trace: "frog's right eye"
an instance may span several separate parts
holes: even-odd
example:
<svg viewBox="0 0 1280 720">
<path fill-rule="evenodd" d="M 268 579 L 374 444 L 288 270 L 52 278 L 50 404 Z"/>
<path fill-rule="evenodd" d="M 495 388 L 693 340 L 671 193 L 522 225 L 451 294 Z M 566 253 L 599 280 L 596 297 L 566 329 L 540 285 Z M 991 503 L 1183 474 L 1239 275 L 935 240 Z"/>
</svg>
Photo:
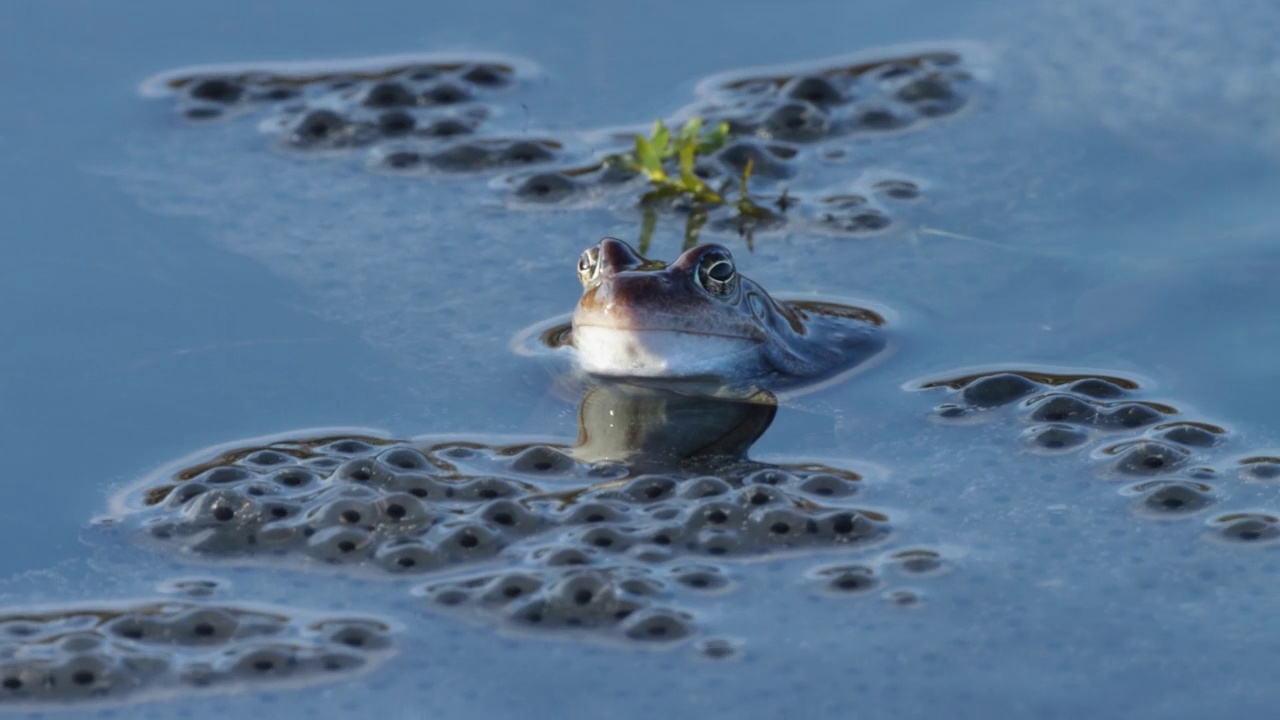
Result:
<svg viewBox="0 0 1280 720">
<path fill-rule="evenodd" d="M 590 283 L 598 274 L 600 267 L 600 253 L 598 247 L 592 247 L 581 254 L 578 263 L 578 273 L 580 281 L 584 286 Z"/>
<path fill-rule="evenodd" d="M 710 294 L 721 297 L 730 295 L 735 291 L 736 271 L 732 258 L 724 248 L 709 247 L 700 259 L 696 271 L 696 279 L 699 285 Z"/>
</svg>

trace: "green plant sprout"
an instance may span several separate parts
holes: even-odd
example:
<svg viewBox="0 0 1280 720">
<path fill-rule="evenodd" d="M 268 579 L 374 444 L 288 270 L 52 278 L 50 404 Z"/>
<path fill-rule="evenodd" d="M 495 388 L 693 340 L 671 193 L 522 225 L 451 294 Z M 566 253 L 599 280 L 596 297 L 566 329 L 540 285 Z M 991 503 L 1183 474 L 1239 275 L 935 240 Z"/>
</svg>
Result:
<svg viewBox="0 0 1280 720">
<path fill-rule="evenodd" d="M 654 188 L 640 200 L 646 205 L 670 197 L 687 196 L 693 201 L 708 205 L 717 205 L 723 203 L 722 193 L 712 189 L 694 170 L 696 157 L 714 152 L 724 146 L 730 136 L 728 123 L 721 123 L 714 128 L 704 130 L 702 118 L 694 117 L 688 120 L 674 136 L 662 120 L 656 121 L 649 137 L 636 135 L 633 153 L 622 156 L 624 164 L 637 172 L 646 176 Z M 668 172 L 667 163 L 674 158 L 677 162 L 673 172 Z"/>
<path fill-rule="evenodd" d="M 648 136 L 636 135 L 632 152 L 611 156 L 608 160 L 622 165 L 646 177 L 653 187 L 640 200 L 645 209 L 639 242 L 641 253 L 647 250 L 657 222 L 653 206 L 665 199 L 686 198 L 690 205 L 686 219 L 684 245 L 686 249 L 695 245 L 710 208 L 726 204 L 725 196 L 731 181 L 726 181 L 718 188 L 713 188 L 694 171 L 697 157 L 708 155 L 720 149 L 731 139 L 729 124 L 724 122 L 707 129 L 702 119 L 696 116 L 687 120 L 674 135 L 662 120 L 657 120 Z M 750 231 L 752 224 L 772 218 L 774 214 L 758 205 L 750 198 L 748 189 L 753 163 L 749 158 L 739 182 L 739 198 L 735 203 L 739 232 L 746 235 L 749 248 L 751 243 Z"/>
</svg>

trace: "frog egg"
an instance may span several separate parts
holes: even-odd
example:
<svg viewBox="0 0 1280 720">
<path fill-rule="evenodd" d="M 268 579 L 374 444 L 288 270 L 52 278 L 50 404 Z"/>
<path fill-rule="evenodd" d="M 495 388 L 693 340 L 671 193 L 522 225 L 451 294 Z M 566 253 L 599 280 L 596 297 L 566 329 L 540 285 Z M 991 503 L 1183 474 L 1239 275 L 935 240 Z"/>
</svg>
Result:
<svg viewBox="0 0 1280 720">
<path fill-rule="evenodd" d="M 678 491 L 681 498 L 704 498 L 722 495 L 728 492 L 732 487 L 729 483 L 720 478 L 712 476 L 703 476 L 681 483 Z"/>
<path fill-rule="evenodd" d="M 1097 425 L 1101 409 L 1091 402 L 1070 394 L 1056 393 L 1041 397 L 1033 404 L 1030 419 L 1038 422 L 1061 423 L 1077 425 Z"/>
<path fill-rule="evenodd" d="M 1100 378 L 1085 378 L 1069 385 L 1066 389 L 1074 393 L 1101 400 L 1109 400 L 1121 398 L 1128 394 L 1126 390 L 1113 382 Z"/>
<path fill-rule="evenodd" d="M 323 562 L 334 564 L 359 562 L 364 559 L 374 545 L 368 531 L 358 527 L 331 526 L 318 530 L 307 541 L 306 552 L 312 557 Z"/>
<path fill-rule="evenodd" d="M 766 546 L 788 546 L 800 544 L 810 541 L 817 530 L 816 523 L 799 511 L 785 507 L 769 507 L 751 512 L 745 526 L 745 534 L 749 541 Z"/>
<path fill-rule="evenodd" d="M 465 102 L 471 99 L 472 93 L 462 85 L 444 81 L 427 88 L 421 95 L 421 102 L 430 106 L 453 105 Z"/>
<path fill-rule="evenodd" d="M 1029 429 L 1022 434 L 1022 441 L 1032 449 L 1049 452 L 1056 452 L 1072 450 L 1081 446 L 1090 440 L 1088 433 L 1078 428 L 1066 424 L 1054 423 L 1055 424 L 1038 425 Z"/>
<path fill-rule="evenodd" d="M 799 483 L 798 490 L 809 495 L 825 498 L 843 498 L 854 494 L 858 490 L 855 483 L 832 474 L 820 473 L 809 476 Z"/>
<path fill-rule="evenodd" d="M 1185 464 L 1188 454 L 1186 450 L 1180 447 L 1153 440 L 1137 440 L 1118 444 L 1104 449 L 1102 454 L 1119 456 L 1113 467 L 1119 472 L 1132 475 L 1148 475 L 1169 472 Z"/>
<path fill-rule="evenodd" d="M 245 457 L 243 462 L 263 469 L 272 469 L 280 466 L 296 464 L 296 459 L 292 456 L 285 453 L 269 449 L 264 449 L 255 452 Z"/>
<path fill-rule="evenodd" d="M 476 131 L 476 123 L 462 119 L 448 117 L 433 120 L 420 129 L 417 134 L 422 137 L 444 139 L 470 135 Z"/>
<path fill-rule="evenodd" d="M 662 608 L 651 608 L 634 613 L 624 620 L 622 629 L 626 637 L 632 640 L 657 643 L 674 642 L 689 636 L 694 630 L 692 618 L 688 613 Z"/>
<path fill-rule="evenodd" d="M 372 139 L 369 128 L 353 121 L 334 111 L 325 109 L 317 109 L 309 112 L 296 122 L 283 138 L 283 143 L 292 150 L 307 151 L 344 149 L 368 144 Z"/>
<path fill-rule="evenodd" d="M 709 638 L 698 642 L 696 649 L 700 656 L 709 660 L 722 661 L 731 660 L 741 655 L 742 649 L 741 644 L 725 638 Z"/>
<path fill-rule="evenodd" d="M 592 526 L 578 534 L 569 536 L 573 541 L 584 546 L 615 553 L 624 552 L 634 545 L 635 539 L 631 536 L 611 527 L 605 526 Z"/>
<path fill-rule="evenodd" d="M 1273 481 L 1280 478 L 1280 458 L 1267 456 L 1245 458 L 1240 461 L 1240 474 L 1245 480 L 1260 481 Z"/>
<path fill-rule="evenodd" d="M 781 93 L 785 96 L 793 99 L 807 102 L 819 107 L 826 108 L 836 105 L 841 105 L 847 101 L 847 94 L 831 79 L 822 75 L 806 75 L 793 78 L 783 87 Z"/>
<path fill-rule="evenodd" d="M 397 109 L 378 114 L 375 125 L 379 135 L 385 138 L 398 138 L 406 136 L 413 132 L 417 126 L 417 119 L 410 113 L 401 109 Z"/>
<path fill-rule="evenodd" d="M 545 519 L 527 509 L 523 504 L 507 499 L 492 500 L 479 508 L 477 515 L 491 528 L 510 537 L 523 537 L 534 533 L 546 526 Z"/>
<path fill-rule="evenodd" d="M 629 509 L 624 505 L 614 502 L 593 501 L 577 504 L 572 507 L 564 518 L 563 523 L 569 525 L 586 524 L 617 523 L 629 520 L 631 516 Z"/>
<path fill-rule="evenodd" d="M 1108 427 L 1135 429 L 1156 423 L 1164 419 L 1164 414 L 1148 405 L 1137 403 L 1125 403 L 1111 408 L 1099 418 L 1101 426 Z"/>
<path fill-rule="evenodd" d="M 534 575 L 520 572 L 513 572 L 495 576 L 484 588 L 481 595 L 483 601 L 490 604 L 504 605 L 520 599 L 530 597 L 542 590 L 544 586 L 542 579 Z"/>
<path fill-rule="evenodd" d="M 803 101 L 792 101 L 772 109 L 763 119 L 762 129 L 770 137 L 777 140 L 805 143 L 825 138 L 831 132 L 831 124 L 826 114 L 816 105 Z"/>
<path fill-rule="evenodd" d="M 417 97 L 411 90 L 401 83 L 390 81 L 375 84 L 366 90 L 362 102 L 365 107 L 379 109 L 395 108 L 417 105 Z"/>
<path fill-rule="evenodd" d="M 517 182 L 512 194 L 521 201 L 544 204 L 552 204 L 562 202 L 576 196 L 584 190 L 579 183 L 560 172 L 544 172 L 528 176 Z"/>
<path fill-rule="evenodd" d="M 315 472 L 299 467 L 289 467 L 277 471 L 271 474 L 268 479 L 288 493 L 301 491 L 318 483 L 320 478 Z"/>
<path fill-rule="evenodd" d="M 810 573 L 810 578 L 817 581 L 821 590 L 825 594 L 838 596 L 864 593 L 879 586 L 880 582 L 871 568 L 863 565 L 834 565 L 817 568 Z"/>
<path fill-rule="evenodd" d="M 1212 487 L 1204 484 L 1180 481 L 1153 481 L 1139 484 L 1129 491 L 1143 493 L 1138 509 L 1142 513 L 1154 516 L 1183 516 L 1203 510 L 1213 504 L 1216 500 L 1212 493 Z"/>
<path fill-rule="evenodd" d="M 671 569 L 672 578 L 679 584 L 690 589 L 700 591 L 711 591 L 722 590 L 728 587 L 730 582 L 724 570 L 714 565 L 683 565 Z"/>
<path fill-rule="evenodd" d="M 463 522 L 446 529 L 444 536 L 437 545 L 440 552 L 452 562 L 468 562 L 490 557 L 496 554 L 504 545 L 502 539 L 486 525 L 472 522 Z"/>
<path fill-rule="evenodd" d="M 206 645 L 223 643 L 236 636 L 239 626 L 237 619 L 230 613 L 214 607 L 200 607 L 179 615 L 166 624 L 163 632 L 175 642 L 184 645 Z"/>
<path fill-rule="evenodd" d="M 410 447 L 396 447 L 382 453 L 377 457 L 377 461 L 386 467 L 391 474 L 402 472 L 423 471 L 430 469 L 431 465 L 425 456 L 418 450 Z"/>
<path fill-rule="evenodd" d="M 348 648 L 366 651 L 388 649 L 392 644 L 385 624 L 375 621 L 339 618 L 341 619 L 327 619 L 311 625 L 311 629 L 318 633 L 323 642 L 339 645 Z"/>
<path fill-rule="evenodd" d="M 859 542 L 877 539 L 885 533 L 884 529 L 861 512 L 854 511 L 832 511 L 817 518 L 814 533 L 826 542 L 845 543 Z"/>
<path fill-rule="evenodd" d="M 1184 423 L 1170 423 L 1156 428 L 1158 438 L 1170 442 L 1186 447 L 1205 448 L 1213 447 L 1222 442 L 1225 431 L 1221 428 L 1204 424 Z"/>
<path fill-rule="evenodd" d="M 645 475 L 631 481 L 623 488 L 623 494 L 634 503 L 649 503 L 663 501 L 675 496 L 678 486 L 672 478 L 659 475 Z"/>
<path fill-rule="evenodd" d="M 967 404 L 981 408 L 997 407 L 1017 401 L 1041 389 L 1041 385 L 1019 374 L 1011 373 L 998 373 L 985 376 L 966 385 L 960 395 Z"/>
<path fill-rule="evenodd" d="M 1214 527 L 1216 536 L 1224 540 L 1246 544 L 1258 544 L 1271 543 L 1280 538 L 1280 521 L 1273 515 L 1262 513 L 1234 513 L 1215 518 L 1211 523 Z"/>
<path fill-rule="evenodd" d="M 524 490 L 514 482 L 494 477 L 480 477 L 453 487 L 453 497 L 459 500 L 489 500 L 499 498 L 509 498 L 524 494 Z"/>
<path fill-rule="evenodd" d="M 460 79 L 472 85 L 487 88 L 503 87 L 514 81 L 514 69 L 506 65 L 480 62 L 471 65 L 457 74 Z"/>
<path fill-rule="evenodd" d="M 714 500 L 699 503 L 690 509 L 686 527 L 688 533 L 696 533 L 705 528 L 740 528 L 746 519 L 747 511 L 741 504 L 723 500 Z"/>
<path fill-rule="evenodd" d="M 445 560 L 441 554 L 434 546 L 413 538 L 402 539 L 398 538 L 378 545 L 374 553 L 374 563 L 390 572 L 397 574 L 430 572 L 444 564 Z"/>
<path fill-rule="evenodd" d="M 232 79 L 223 77 L 207 77 L 192 83 L 188 86 L 186 93 L 188 97 L 197 100 L 226 105 L 234 104 L 240 100 L 245 92 L 244 85 Z"/>
</svg>

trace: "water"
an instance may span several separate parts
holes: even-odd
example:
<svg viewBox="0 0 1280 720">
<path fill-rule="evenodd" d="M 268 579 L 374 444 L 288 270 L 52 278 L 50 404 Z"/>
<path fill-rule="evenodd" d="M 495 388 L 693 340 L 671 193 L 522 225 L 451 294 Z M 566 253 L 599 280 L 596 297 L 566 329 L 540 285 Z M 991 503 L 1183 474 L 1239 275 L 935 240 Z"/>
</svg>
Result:
<svg viewBox="0 0 1280 720">
<path fill-rule="evenodd" d="M 1274 388 L 1280 352 L 1274 328 L 1278 177 L 1276 11 L 1269 3 L 1189 3 L 907 3 L 850 9 L 836 3 L 700 5 L 652 3 L 631 9 L 476 3 L 446 8 L 234 3 L 194 7 L 134 2 L 128 14 L 74 1 L 15 7 L 0 24 L 0 46 L 15 105 L 0 123 L 8 154 L 3 213 L 10 222 L 0 326 L 11 341 L 0 354 L 0 446 L 12 479 L 4 528 L 4 605 L 152 598 L 174 576 L 209 575 L 228 581 L 227 600 L 384 616 L 400 624 L 399 655 L 366 677 L 323 687 L 166 699 L 137 708 L 153 717 L 370 711 L 404 717 L 681 714 L 768 717 L 799 711 L 866 715 L 1203 717 L 1215 711 L 1258 712 L 1276 700 L 1266 663 L 1277 651 L 1266 604 L 1280 582 L 1273 549 L 1207 540 L 1207 518 L 1223 512 L 1277 510 L 1274 486 L 1223 476 L 1216 506 L 1189 520 L 1141 520 L 1099 459 L 1019 453 L 1017 419 L 960 427 L 928 420 L 940 397 L 904 391 L 914 379 L 975 367 L 1046 365 L 1093 369 L 1140 379 L 1143 396 L 1230 430 L 1218 464 L 1277 447 Z M 927 40 L 973 40 L 989 51 L 990 77 L 971 110 L 911 133 L 847 143 L 851 160 L 824 168 L 823 179 L 874 171 L 921 181 L 924 200 L 896 211 L 894 231 L 859 241 L 805 234 L 759 239 L 752 253 L 731 242 L 741 269 L 768 289 L 870 299 L 895 310 L 896 354 L 851 382 L 811 394 L 782 409 L 753 455 L 869 468 L 868 501 L 892 515 L 896 546 L 937 549 L 948 571 L 922 578 L 891 575 L 891 588 L 918 590 L 921 604 L 900 608 L 879 594 L 827 599 L 805 585 L 805 557 L 734 565 L 736 590 L 692 605 L 715 634 L 743 643 L 741 659 L 715 664 L 691 653 L 529 638 L 423 611 L 403 584 L 316 573 L 208 567 L 112 541 L 86 526 L 122 485 L 199 448 L 257 435 L 322 426 L 372 426 L 401 436 L 428 433 L 575 435 L 575 400 L 551 394 L 548 371 L 507 348 L 515 331 L 572 308 L 576 254 L 603 234 L 637 237 L 639 214 L 610 208 L 510 212 L 482 179 L 455 181 L 368 174 L 356 158 L 298 159 L 270 151 L 248 122 L 196 128 L 177 125 L 164 101 L 139 99 L 135 87 L 151 74 L 191 63 L 340 58 L 426 50 L 493 51 L 529 59 L 542 70 L 497 122 L 513 131 L 556 134 L 648 122 L 690 103 L 698 80 L 713 73 Z M 674 257 L 682 228 L 663 223 L 651 253 Z"/>
</svg>

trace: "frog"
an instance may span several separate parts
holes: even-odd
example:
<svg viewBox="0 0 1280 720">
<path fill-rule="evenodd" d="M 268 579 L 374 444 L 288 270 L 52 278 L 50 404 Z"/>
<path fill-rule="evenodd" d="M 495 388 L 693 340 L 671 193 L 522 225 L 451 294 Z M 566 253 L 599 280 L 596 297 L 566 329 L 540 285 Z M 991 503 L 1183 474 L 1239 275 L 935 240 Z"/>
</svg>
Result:
<svg viewBox="0 0 1280 720">
<path fill-rule="evenodd" d="M 573 346 L 579 368 L 593 377 L 639 381 L 695 381 L 746 390 L 776 390 L 824 380 L 866 363 L 885 349 L 884 315 L 871 309 L 809 299 L 776 300 L 759 284 L 739 272 L 731 251 L 719 244 L 701 244 L 685 250 L 671 264 L 647 258 L 621 239 L 606 237 L 580 255 L 577 269 L 583 292 L 573 312 L 570 326 L 556 342 Z"/>
</svg>

